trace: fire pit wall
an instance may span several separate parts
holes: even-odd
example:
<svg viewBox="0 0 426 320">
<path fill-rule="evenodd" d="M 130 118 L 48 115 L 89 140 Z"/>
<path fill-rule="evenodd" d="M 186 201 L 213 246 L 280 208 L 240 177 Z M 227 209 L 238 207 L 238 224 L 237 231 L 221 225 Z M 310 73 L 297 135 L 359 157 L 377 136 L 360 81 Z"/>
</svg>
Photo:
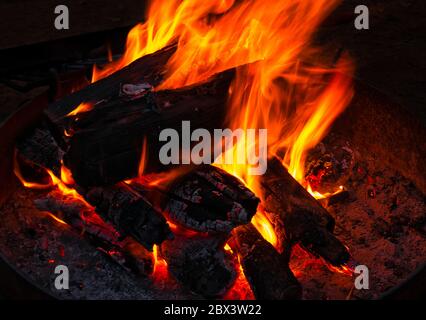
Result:
<svg viewBox="0 0 426 320">
<path fill-rule="evenodd" d="M 426 154 L 425 128 L 419 121 L 410 115 L 399 105 L 391 101 L 388 97 L 366 85 L 356 82 L 355 96 L 350 106 L 334 124 L 331 131 L 340 134 L 350 141 L 364 157 L 371 157 L 398 171 L 404 176 L 412 181 L 422 192 L 426 194 L 426 164 L 425 160 Z"/>
</svg>

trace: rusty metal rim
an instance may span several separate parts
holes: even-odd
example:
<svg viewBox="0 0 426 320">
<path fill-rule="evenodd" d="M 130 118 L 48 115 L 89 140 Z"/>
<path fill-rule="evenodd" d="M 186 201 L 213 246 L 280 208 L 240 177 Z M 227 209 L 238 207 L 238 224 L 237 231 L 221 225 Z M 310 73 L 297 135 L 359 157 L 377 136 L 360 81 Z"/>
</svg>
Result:
<svg viewBox="0 0 426 320">
<path fill-rule="evenodd" d="M 44 109 L 48 104 L 48 87 L 43 87 L 34 90 L 27 95 L 32 98 L 23 102 L 12 115 L 0 124 L 0 135 L 2 138 L 0 141 L 0 149 L 2 157 L 0 160 L 0 173 L 2 184 L 0 188 L 5 194 L 0 195 L 0 208 L 3 201 L 16 190 L 17 185 L 11 169 L 13 162 L 13 147 L 14 141 L 30 127 L 36 123 L 40 118 Z M 41 287 L 26 275 L 12 265 L 4 255 L 0 251 L 0 290 L 2 298 L 11 299 L 24 299 L 39 300 L 54 299 L 53 295 Z"/>
</svg>

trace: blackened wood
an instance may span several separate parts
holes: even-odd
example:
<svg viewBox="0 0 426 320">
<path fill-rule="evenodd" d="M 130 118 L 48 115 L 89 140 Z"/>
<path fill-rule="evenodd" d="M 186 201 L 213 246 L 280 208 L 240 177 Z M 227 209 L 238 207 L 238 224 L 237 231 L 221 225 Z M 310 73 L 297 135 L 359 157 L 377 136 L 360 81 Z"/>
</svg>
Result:
<svg viewBox="0 0 426 320">
<path fill-rule="evenodd" d="M 227 237 L 219 236 L 187 236 L 177 234 L 174 240 L 165 241 L 161 246 L 161 254 L 168 264 L 168 269 L 174 277 L 186 287 L 192 291 L 209 298 L 218 297 L 222 296 L 231 287 L 235 280 L 236 276 L 235 266 L 231 257 L 224 253 L 223 247 Z"/>
<path fill-rule="evenodd" d="M 202 232 L 221 232 L 228 233 L 234 228 L 239 225 L 249 223 L 256 212 L 259 200 L 253 192 L 252 192 L 239 180 L 225 171 L 210 165 L 198 166 L 182 177 L 176 179 L 171 185 L 167 193 L 164 207 L 164 211 L 171 220 L 185 227 Z"/>
<path fill-rule="evenodd" d="M 111 225 L 105 222 L 99 218 L 99 220 L 94 217 L 95 212 L 82 201 L 70 195 L 66 195 L 56 189 L 42 198 L 36 199 L 34 203 L 38 210 L 50 212 L 60 219 L 80 232 L 86 232 L 102 240 L 110 243 L 116 245 L 121 237 L 118 231 Z"/>
<path fill-rule="evenodd" d="M 125 183 L 121 183 L 114 186 L 92 188 L 85 192 L 85 198 L 91 205 L 95 207 L 96 212 L 119 229 L 122 234 L 131 236 L 148 249 L 151 250 L 154 244 L 160 244 L 165 240 L 173 237 L 169 227 L 164 217 L 151 206 L 148 201 L 128 187 Z"/>
<path fill-rule="evenodd" d="M 67 166 L 73 173 L 73 177 L 79 185 L 87 186 L 111 184 L 137 176 L 139 164 L 145 139 L 149 153 L 146 158 L 145 173 L 156 172 L 170 169 L 170 164 L 163 165 L 159 158 L 159 151 L 165 143 L 159 141 L 160 131 L 171 128 L 181 132 L 182 121 L 189 121 L 192 129 L 203 128 L 211 131 L 216 128 L 222 128 L 226 114 L 226 105 L 229 86 L 234 76 L 234 70 L 229 70 L 215 76 L 208 82 L 181 89 L 150 92 L 138 100 L 130 101 L 120 98 L 97 104 L 93 110 L 80 116 L 73 129 L 75 133 L 71 139 L 69 149 L 64 159 Z"/>
<path fill-rule="evenodd" d="M 61 171 L 61 162 L 63 158 L 64 152 L 58 145 L 47 127 L 41 126 L 19 141 L 16 146 L 21 157 L 34 165 L 51 170 L 59 178 Z"/>
<path fill-rule="evenodd" d="M 163 76 L 163 68 L 176 49 L 174 44 L 152 54 L 143 57 L 130 64 L 126 67 L 103 79 L 96 82 L 73 94 L 57 102 L 50 105 L 45 112 L 48 119 L 58 126 L 63 125 L 63 121 L 67 119 L 67 115 L 83 102 L 96 102 L 104 100 L 109 100 L 119 96 L 120 92 L 120 88 L 123 83 L 149 83 L 154 86 L 158 85 L 161 81 Z"/>
<path fill-rule="evenodd" d="M 119 232 L 111 225 L 105 222 L 95 213 L 93 209 L 81 200 L 70 195 L 66 195 L 56 189 L 42 198 L 37 199 L 33 202 L 39 210 L 48 212 L 60 219 L 84 237 L 93 245 L 122 267 L 127 270 L 139 275 L 148 275 L 152 273 L 153 269 L 153 255 L 134 240 L 128 237 L 123 240 Z"/>
<path fill-rule="evenodd" d="M 252 224 L 248 224 L 235 229 L 233 234 L 236 244 L 232 249 L 237 250 L 244 273 L 255 295 L 256 299 L 265 300 L 290 300 L 301 299 L 302 294 L 302 290 L 301 286 L 291 271 L 288 265 L 288 259 L 277 251 L 271 244 L 264 239 Z"/>
<path fill-rule="evenodd" d="M 101 251 L 109 258 L 119 265 L 128 272 L 131 272 L 136 275 L 141 276 L 148 276 L 152 274 L 154 269 L 154 258 L 153 254 L 144 248 L 138 243 L 128 236 L 126 239 L 126 245 L 114 246 L 101 245 L 96 248 Z"/>
<path fill-rule="evenodd" d="M 288 172 L 282 165 L 278 159 L 274 158 L 268 161 L 268 168 L 266 173 L 261 179 L 261 185 L 264 199 L 263 203 L 266 213 L 274 226 L 279 242 L 279 249 L 283 249 L 284 243 L 288 242 L 292 243 L 296 242 L 315 255 L 320 256 L 330 263 L 335 266 L 341 266 L 349 260 L 350 255 L 346 247 L 334 236 L 332 232 L 334 228 L 334 219 L 325 208 L 308 193 Z"/>
</svg>

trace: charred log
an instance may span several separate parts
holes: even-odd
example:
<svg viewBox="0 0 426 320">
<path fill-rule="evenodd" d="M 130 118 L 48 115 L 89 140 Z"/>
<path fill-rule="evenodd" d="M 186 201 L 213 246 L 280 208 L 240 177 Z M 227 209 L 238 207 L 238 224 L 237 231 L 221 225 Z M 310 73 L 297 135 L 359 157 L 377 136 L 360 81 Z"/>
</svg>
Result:
<svg viewBox="0 0 426 320">
<path fill-rule="evenodd" d="M 203 232 L 219 232 L 228 233 L 234 228 L 239 225 L 249 223 L 256 211 L 259 199 L 237 179 L 230 175 L 224 171 L 212 166 L 204 166 L 194 170 L 175 183 L 170 190 L 171 194 L 165 207 L 165 213 L 169 216 L 171 220 L 192 229 Z"/>
<path fill-rule="evenodd" d="M 223 247 L 227 237 L 219 236 L 196 236 L 190 237 L 183 235 L 176 235 L 175 240 L 165 241 L 161 246 L 161 251 L 162 257 L 167 261 L 169 272 L 180 282 L 189 289 L 194 292 L 210 298 L 215 297 L 219 297 L 225 293 L 232 285 L 235 280 L 236 276 L 235 266 L 232 259 L 224 252 Z"/>
<path fill-rule="evenodd" d="M 56 190 L 55 190 L 43 197 L 34 201 L 36 207 L 40 210 L 49 212 L 53 214 L 61 220 L 68 224 L 79 232 L 85 232 L 102 240 L 115 245 L 119 242 L 121 235 L 114 227 L 97 217 L 92 208 L 88 207 L 83 201 L 72 196 L 68 196 Z"/>
<path fill-rule="evenodd" d="M 115 186 L 105 187 L 96 187 L 89 190 L 85 193 L 85 198 L 105 220 L 110 222 L 119 229 L 122 234 L 131 236 L 148 249 L 151 250 L 154 244 L 160 244 L 165 240 L 173 237 L 165 218 L 150 205 L 147 200 L 123 183 L 121 183 Z"/>
<path fill-rule="evenodd" d="M 163 69 L 167 62 L 176 50 L 176 45 L 172 45 L 149 55 L 147 55 L 135 61 L 126 67 L 116 72 L 108 77 L 94 83 L 71 95 L 55 103 L 51 104 L 45 113 L 49 120 L 58 127 L 63 127 L 68 120 L 67 115 L 83 102 L 94 102 L 113 99 L 119 96 L 121 87 L 123 83 L 148 83 L 155 87 L 161 82 L 164 73 Z M 61 130 L 59 133 L 62 134 Z"/>
<path fill-rule="evenodd" d="M 263 203 L 267 214 L 273 224 L 280 243 L 279 244 L 280 250 L 284 249 L 283 244 L 287 242 L 294 243 L 299 243 L 306 249 L 315 255 L 320 256 L 330 263 L 335 266 L 341 266 L 349 260 L 350 255 L 345 246 L 333 235 L 334 223 L 333 217 L 289 174 L 287 170 L 283 167 L 277 158 L 268 161 L 268 168 L 266 174 L 262 176 L 261 185 L 263 191 L 264 199 Z"/>
<path fill-rule="evenodd" d="M 273 246 L 263 238 L 253 225 L 249 224 L 235 229 L 234 234 L 234 239 L 237 244 L 232 246 L 234 250 L 237 250 L 244 273 L 254 293 L 256 299 L 267 300 L 288 300 L 301 299 L 302 291 L 301 286 L 295 278 L 288 265 L 288 258 L 281 254 L 279 254 Z"/>
<path fill-rule="evenodd" d="M 64 153 L 64 151 L 59 147 L 48 128 L 43 126 L 38 128 L 37 128 L 29 135 L 17 143 L 17 149 L 21 158 L 22 158 L 34 165 L 43 168 L 49 168 L 56 176 L 60 176 L 61 168 L 61 163 Z"/>
<path fill-rule="evenodd" d="M 212 166 L 207 165 L 196 167 L 169 182 L 168 186 L 162 188 L 156 192 L 148 189 L 139 183 L 132 183 L 131 187 L 135 189 L 149 197 L 151 202 L 157 202 L 162 211 L 173 222 L 189 229 L 201 232 L 216 233 L 228 233 L 236 226 L 249 223 L 256 212 L 259 201 L 255 194 L 245 187 L 241 181 L 223 170 Z"/>
<path fill-rule="evenodd" d="M 152 273 L 153 269 L 153 255 L 131 238 L 127 238 L 123 240 L 119 232 L 111 225 L 105 222 L 83 201 L 55 190 L 44 197 L 34 201 L 35 205 L 39 210 L 51 213 L 57 218 L 68 225 L 77 232 L 85 237 L 89 242 L 107 255 L 111 259 L 125 269 L 139 275 L 148 275 Z"/>
<path fill-rule="evenodd" d="M 150 154 L 158 154 L 159 149 L 158 136 L 160 131 L 165 128 L 178 128 L 182 121 L 189 120 L 194 128 L 220 128 L 224 119 L 228 87 L 234 75 L 234 71 L 227 71 L 202 84 L 176 90 L 152 91 L 162 80 L 164 67 L 177 46 L 170 46 L 153 54 L 141 58 L 111 76 L 93 84 L 49 107 L 46 114 L 57 142 L 66 149 L 71 146 L 66 158 L 66 165 L 73 171 L 75 180 L 82 186 L 112 184 L 135 176 L 140 159 L 144 137 L 148 140 Z M 69 115 L 82 102 L 97 104 L 93 110 L 76 116 Z M 147 171 L 157 171 L 162 165 L 156 157 L 150 156 Z M 134 95 L 128 96 L 129 86 Z"/>
<path fill-rule="evenodd" d="M 181 89 L 154 92 L 150 91 L 138 99 L 129 101 L 121 98 L 98 103 L 92 111 L 78 115 L 78 121 L 72 123 L 73 136 L 70 140 L 70 147 L 64 158 L 65 163 L 72 172 L 77 183 L 83 186 L 90 186 L 112 184 L 137 176 L 140 161 L 144 143 L 149 151 L 145 161 L 145 173 L 157 172 L 170 169 L 170 165 L 162 164 L 158 156 L 164 143 L 159 141 L 160 132 L 164 129 L 174 129 L 180 132 L 183 121 L 189 121 L 192 129 L 203 128 L 209 130 L 222 127 L 225 117 L 225 108 L 229 86 L 234 76 L 234 70 L 221 73 L 208 82 Z"/>
</svg>

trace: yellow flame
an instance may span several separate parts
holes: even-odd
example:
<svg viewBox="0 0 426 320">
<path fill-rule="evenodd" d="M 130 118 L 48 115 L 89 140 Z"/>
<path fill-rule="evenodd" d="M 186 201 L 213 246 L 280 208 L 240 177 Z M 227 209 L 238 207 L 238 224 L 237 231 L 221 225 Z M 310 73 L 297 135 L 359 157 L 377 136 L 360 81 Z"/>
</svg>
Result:
<svg viewBox="0 0 426 320">
<path fill-rule="evenodd" d="M 229 90 L 228 117 L 228 127 L 232 129 L 268 129 L 268 156 L 282 155 L 283 164 L 300 184 L 307 186 L 304 180 L 304 165 L 307 152 L 323 138 L 333 122 L 341 113 L 352 98 L 353 90 L 350 76 L 353 72 L 352 63 L 345 55 L 335 64 L 320 60 L 321 49 L 312 45 L 312 38 L 322 22 L 340 2 L 339 0 L 288 0 L 284 1 L 266 0 L 237 1 L 232 0 L 157 0 L 150 3 L 146 23 L 135 26 L 128 35 L 126 50 L 122 58 L 100 69 L 94 66 L 92 81 L 97 81 L 117 71 L 143 56 L 159 50 L 176 41 L 178 48 L 167 64 L 163 83 L 156 90 L 177 88 L 203 81 L 217 73 L 230 68 L 236 68 L 236 76 Z M 249 164 L 218 165 L 243 181 L 247 186 L 257 193 L 259 192 L 257 177 L 248 175 Z M 264 215 L 258 213 L 252 221 L 262 234 L 271 243 L 275 242 L 271 225 Z M 233 154 L 236 160 L 242 153 L 253 154 L 258 141 L 250 145 L 244 140 L 225 151 Z M 324 197 L 311 191 L 317 197 Z"/>
<path fill-rule="evenodd" d="M 71 171 L 63 164 L 63 161 L 61 161 L 61 181 L 68 185 L 72 185 L 75 183 L 73 178 L 72 175 Z"/>
<path fill-rule="evenodd" d="M 278 242 L 277 236 L 271 223 L 266 216 L 262 211 L 258 211 L 256 215 L 252 218 L 252 223 L 261 234 L 265 240 L 272 244 L 275 248 L 277 246 Z"/>
</svg>

